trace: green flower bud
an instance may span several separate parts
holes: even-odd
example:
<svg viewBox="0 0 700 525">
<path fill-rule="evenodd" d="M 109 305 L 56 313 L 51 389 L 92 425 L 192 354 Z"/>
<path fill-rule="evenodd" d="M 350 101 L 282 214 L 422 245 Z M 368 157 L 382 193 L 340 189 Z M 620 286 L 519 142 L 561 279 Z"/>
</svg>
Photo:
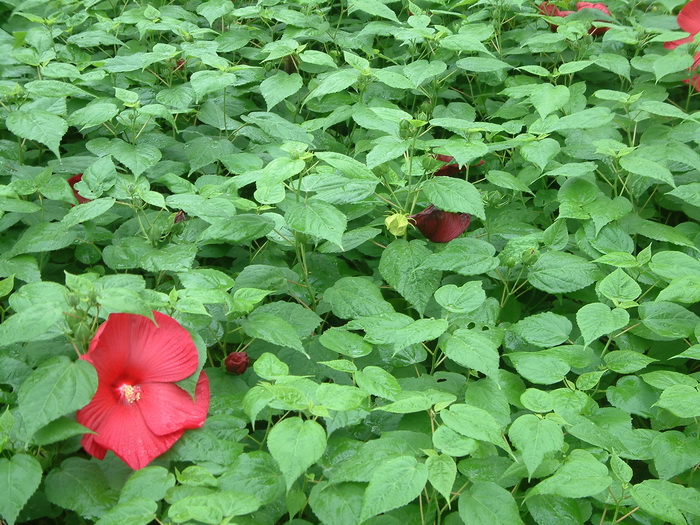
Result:
<svg viewBox="0 0 700 525">
<path fill-rule="evenodd" d="M 388 231 L 394 235 L 398 237 L 404 235 L 408 226 L 409 222 L 406 214 L 396 213 L 389 216 L 385 219 L 385 224 Z"/>
</svg>

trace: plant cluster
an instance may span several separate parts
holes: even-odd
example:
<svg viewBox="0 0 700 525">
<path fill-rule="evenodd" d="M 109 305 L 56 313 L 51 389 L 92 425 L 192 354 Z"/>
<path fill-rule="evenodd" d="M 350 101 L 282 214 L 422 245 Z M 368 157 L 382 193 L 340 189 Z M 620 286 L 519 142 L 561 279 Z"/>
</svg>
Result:
<svg viewBox="0 0 700 525">
<path fill-rule="evenodd" d="M 699 108 L 700 0 L 610 0 L 605 3 L 519 0 L 152 0 L 0 0 L 0 411 L 0 522 L 15 523 L 334 525 L 700 523 L 700 373 L 700 113 Z"/>
</svg>

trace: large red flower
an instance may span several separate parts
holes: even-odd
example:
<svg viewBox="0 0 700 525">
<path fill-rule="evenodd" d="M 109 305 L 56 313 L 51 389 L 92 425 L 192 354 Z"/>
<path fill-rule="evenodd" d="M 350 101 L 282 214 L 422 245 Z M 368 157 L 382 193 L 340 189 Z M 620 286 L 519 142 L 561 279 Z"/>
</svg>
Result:
<svg viewBox="0 0 700 525">
<path fill-rule="evenodd" d="M 462 175 L 466 172 L 466 167 L 460 167 L 459 164 L 452 162 L 454 161 L 454 157 L 446 155 L 436 154 L 435 156 L 436 160 L 447 163 L 437 170 L 434 175 L 439 176 L 447 176 L 454 177 Z M 484 164 L 484 160 L 482 158 L 479 162 L 471 167 L 477 167 Z"/>
<path fill-rule="evenodd" d="M 577 2 L 576 7 L 576 11 L 567 11 L 558 9 L 555 4 L 548 2 L 542 2 L 539 7 L 540 13 L 550 16 L 564 17 L 584 9 L 592 9 L 600 11 L 606 15 L 611 16 L 610 11 L 604 3 L 584 2 Z M 606 27 L 591 27 L 588 32 L 591 36 L 596 36 L 604 33 L 610 28 Z M 557 25 L 550 23 L 549 25 L 552 30 L 556 29 Z"/>
<path fill-rule="evenodd" d="M 190 376 L 198 369 L 198 352 L 190 334 L 174 319 L 158 312 L 153 312 L 157 325 L 144 316 L 124 313 L 111 314 L 99 328 L 92 340 L 88 352 L 80 358 L 92 363 L 99 377 L 97 392 L 89 404 L 77 412 L 77 421 L 97 434 L 83 435 L 82 444 L 88 453 L 102 460 L 110 449 L 133 469 L 140 469 L 165 452 L 180 438 L 186 429 L 198 428 L 203 425 L 208 411 L 210 394 L 207 376 L 202 372 L 196 385 L 194 402 L 188 393 L 174 383 Z"/>
<path fill-rule="evenodd" d="M 431 205 L 420 213 L 409 216 L 419 231 L 429 240 L 434 242 L 443 243 L 448 242 L 462 234 L 470 224 L 471 215 L 466 213 L 456 213 L 443 211 L 431 204 Z"/>
<path fill-rule="evenodd" d="M 79 204 L 90 202 L 90 199 L 84 198 L 86 197 L 81 196 L 75 188 L 75 184 L 81 181 L 84 174 L 80 173 L 70 178 L 67 181 L 73 191 L 74 195 L 76 198 Z"/>
<path fill-rule="evenodd" d="M 687 42 L 693 42 L 695 34 L 700 33 L 700 0 L 692 0 L 682 8 L 677 17 L 678 26 L 684 31 L 690 34 L 688 37 L 664 43 L 664 47 L 668 49 L 673 49 Z"/>
</svg>

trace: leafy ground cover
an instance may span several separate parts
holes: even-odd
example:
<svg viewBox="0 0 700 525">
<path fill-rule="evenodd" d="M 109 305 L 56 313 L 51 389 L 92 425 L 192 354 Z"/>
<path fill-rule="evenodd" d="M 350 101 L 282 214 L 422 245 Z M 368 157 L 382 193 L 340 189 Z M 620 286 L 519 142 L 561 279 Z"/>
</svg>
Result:
<svg viewBox="0 0 700 525">
<path fill-rule="evenodd" d="M 122 0 L 0 0 L 0 402 L 0 514 L 6 523 L 160 523 L 340 525 L 700 523 L 700 400 L 698 367 L 700 330 L 700 121 L 695 33 L 700 32 L 700 0 L 578 2 L 353 0 L 134 2 Z"/>
</svg>

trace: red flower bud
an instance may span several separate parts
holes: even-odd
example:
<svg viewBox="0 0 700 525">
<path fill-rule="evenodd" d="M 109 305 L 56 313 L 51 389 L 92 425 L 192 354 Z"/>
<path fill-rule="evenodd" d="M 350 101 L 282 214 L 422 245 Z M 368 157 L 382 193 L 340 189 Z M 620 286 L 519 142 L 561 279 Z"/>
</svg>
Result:
<svg viewBox="0 0 700 525">
<path fill-rule="evenodd" d="M 228 373 L 239 375 L 243 374 L 248 367 L 250 361 L 248 356 L 246 352 L 231 352 L 225 360 L 225 366 Z"/>
<path fill-rule="evenodd" d="M 83 174 L 80 173 L 68 179 L 67 181 L 73 191 L 74 195 L 76 198 L 79 204 L 90 202 L 92 200 L 81 196 L 78 192 L 74 187 L 76 183 L 81 182 Z"/>
<path fill-rule="evenodd" d="M 173 68 L 173 71 L 179 71 L 185 68 L 186 60 L 184 59 L 180 59 L 178 60 L 177 60 L 176 64 Z"/>
<path fill-rule="evenodd" d="M 175 216 L 174 221 L 175 225 L 176 224 L 185 220 L 186 220 L 186 216 L 184 212 L 185 211 L 180 210 L 180 212 L 179 210 Z"/>
</svg>

